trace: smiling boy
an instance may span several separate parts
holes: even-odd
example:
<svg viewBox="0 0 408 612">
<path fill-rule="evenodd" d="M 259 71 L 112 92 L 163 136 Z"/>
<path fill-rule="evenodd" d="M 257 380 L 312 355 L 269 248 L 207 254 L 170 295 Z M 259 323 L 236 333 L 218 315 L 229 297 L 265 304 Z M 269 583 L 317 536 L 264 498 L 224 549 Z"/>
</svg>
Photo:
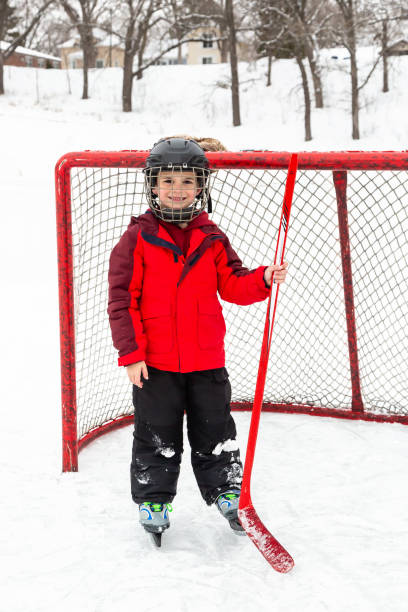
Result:
<svg viewBox="0 0 408 612">
<path fill-rule="evenodd" d="M 284 282 L 287 266 L 261 266 L 253 270 L 245 268 L 224 233 L 209 218 L 205 209 L 210 203 L 208 160 L 197 142 L 184 138 L 170 138 L 157 142 L 146 161 L 145 180 L 149 210 L 138 217 L 132 217 L 130 225 L 112 252 L 109 273 L 109 313 L 114 345 L 119 350 L 119 365 L 126 367 L 128 376 L 133 385 L 133 403 L 136 410 L 131 469 L 131 496 L 139 506 L 139 520 L 144 529 L 153 534 L 158 545 L 163 531 L 170 526 L 169 513 L 176 491 L 183 448 L 183 419 L 186 412 L 192 467 L 202 496 L 208 505 L 214 504 L 236 533 L 244 533 L 237 516 L 242 473 L 242 466 L 236 438 L 236 427 L 230 411 L 231 387 L 225 363 L 224 339 L 226 328 L 217 292 L 223 300 L 237 304 L 248 305 L 268 298 L 272 272 L 277 283 Z"/>
</svg>

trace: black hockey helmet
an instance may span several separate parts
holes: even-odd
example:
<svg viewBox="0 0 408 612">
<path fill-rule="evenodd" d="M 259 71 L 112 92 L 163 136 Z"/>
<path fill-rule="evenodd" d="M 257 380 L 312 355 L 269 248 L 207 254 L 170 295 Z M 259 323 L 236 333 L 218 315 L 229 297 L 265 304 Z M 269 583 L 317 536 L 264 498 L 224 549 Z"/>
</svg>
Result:
<svg viewBox="0 0 408 612">
<path fill-rule="evenodd" d="M 146 166 L 144 170 L 145 176 L 146 194 L 149 206 L 155 215 L 163 220 L 175 223 L 188 221 L 197 216 L 208 206 L 208 211 L 212 213 L 208 184 L 209 173 L 208 162 L 204 151 L 196 141 L 182 138 L 170 138 L 161 140 L 155 144 L 146 160 Z M 193 171 L 200 191 L 196 196 L 192 204 L 185 208 L 172 208 L 161 206 L 158 195 L 152 192 L 156 186 L 159 173 L 163 170 L 173 172 Z"/>
</svg>

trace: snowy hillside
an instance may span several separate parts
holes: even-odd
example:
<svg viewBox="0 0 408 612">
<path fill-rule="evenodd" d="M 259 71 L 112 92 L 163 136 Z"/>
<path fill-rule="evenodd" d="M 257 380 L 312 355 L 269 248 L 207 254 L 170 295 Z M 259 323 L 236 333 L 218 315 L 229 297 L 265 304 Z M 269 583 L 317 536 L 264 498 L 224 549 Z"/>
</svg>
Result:
<svg viewBox="0 0 408 612">
<path fill-rule="evenodd" d="M 349 422 L 304 416 L 263 414 L 253 477 L 253 500 L 262 519 L 295 557 L 295 570 L 284 577 L 273 572 L 249 540 L 233 536 L 215 509 L 206 507 L 199 495 L 189 462 L 187 443 L 170 530 L 163 538 L 163 549 L 153 549 L 137 523 L 136 509 L 129 496 L 129 468 L 132 432 L 129 427 L 99 439 L 80 454 L 80 473 L 61 475 L 61 449 L 58 306 L 53 170 L 56 160 L 65 152 L 86 149 L 114 150 L 148 148 L 161 136 L 177 133 L 217 137 L 231 149 L 407 149 L 408 56 L 392 60 L 391 91 L 382 95 L 380 70 L 362 93 L 361 141 L 350 140 L 349 83 L 345 54 L 333 61 L 329 52 L 324 60 L 326 108 L 312 113 L 313 141 L 305 145 L 303 138 L 303 99 L 297 67 L 290 59 L 274 63 L 271 88 L 264 88 L 265 63 L 240 66 L 242 127 L 231 127 L 230 91 L 216 84 L 228 80 L 228 66 L 163 66 L 150 69 L 134 89 L 134 112 L 121 113 L 121 71 L 114 68 L 91 72 L 91 100 L 81 102 L 81 73 L 70 71 L 70 88 L 64 72 L 5 67 L 6 95 L 0 99 L 1 302 L 1 367 L 3 391 L 0 459 L 2 486 L 0 553 L 2 562 L 0 611 L 8 612 L 131 612 L 136 611 L 209 612 L 225 609 L 237 612 L 406 612 L 408 597 L 408 496 L 406 488 L 408 427 L 400 425 Z M 250 414 L 235 415 L 241 452 L 244 457 Z M 369 50 L 361 57 L 361 74 L 367 70 Z"/>
<path fill-rule="evenodd" d="M 121 113 L 122 70 L 118 68 L 90 71 L 90 100 L 81 101 L 82 75 L 80 70 L 65 71 L 5 68 L 6 95 L 0 107 L 24 109 L 29 113 L 35 111 L 35 117 L 42 117 L 44 112 L 52 114 L 56 120 L 81 122 L 110 124 L 117 127 L 121 143 L 114 146 L 111 133 L 115 134 L 115 130 L 99 130 L 97 142 L 93 143 L 88 133 L 83 134 L 84 142 L 76 129 L 73 136 L 83 148 L 142 148 L 150 145 L 151 137 L 176 131 L 204 134 L 209 128 L 213 135 L 223 136 L 229 148 L 262 148 L 284 150 L 296 147 L 315 149 L 406 148 L 408 94 L 406 80 L 408 57 L 392 58 L 390 62 L 390 93 L 382 93 L 381 70 L 378 66 L 368 85 L 361 91 L 361 141 L 351 141 L 350 98 L 347 53 L 340 49 L 332 49 L 322 54 L 323 85 L 326 108 L 312 110 L 312 125 L 313 141 L 304 146 L 303 113 L 303 96 L 298 68 L 292 60 L 278 60 L 272 66 L 272 87 L 265 87 L 266 62 L 262 60 L 255 64 L 240 64 L 242 126 L 232 129 L 231 95 L 226 86 L 230 77 L 228 64 L 196 66 L 156 66 L 149 69 L 141 81 L 134 80 L 133 101 L 133 114 Z M 371 47 L 360 50 L 360 81 L 364 80 L 373 63 L 375 51 Z M 121 132 L 121 126 L 125 127 L 126 139 Z"/>
</svg>

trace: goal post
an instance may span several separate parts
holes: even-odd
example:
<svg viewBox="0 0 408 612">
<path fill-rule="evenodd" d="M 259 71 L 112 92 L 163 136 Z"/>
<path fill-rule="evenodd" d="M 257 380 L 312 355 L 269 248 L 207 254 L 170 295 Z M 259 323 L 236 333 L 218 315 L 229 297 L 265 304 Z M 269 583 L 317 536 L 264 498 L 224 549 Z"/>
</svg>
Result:
<svg viewBox="0 0 408 612">
<path fill-rule="evenodd" d="M 291 267 L 280 297 L 264 397 L 263 410 L 401 423 L 408 424 L 408 387 L 406 371 L 408 352 L 408 152 L 300 152 L 286 256 Z M 63 436 L 63 471 L 78 471 L 78 451 L 95 437 L 133 421 L 130 385 L 113 349 L 107 313 L 107 278 L 110 252 L 133 217 L 147 211 L 142 170 L 149 151 L 92 152 L 67 153 L 55 164 L 61 355 L 61 385 Z M 213 219 L 225 233 L 246 267 L 251 268 L 272 263 L 290 152 L 246 151 L 208 153 Z M 221 301 L 227 326 L 226 345 L 226 365 L 232 383 L 232 409 L 248 410 L 252 407 L 265 313 L 264 302 L 243 307 Z"/>
</svg>

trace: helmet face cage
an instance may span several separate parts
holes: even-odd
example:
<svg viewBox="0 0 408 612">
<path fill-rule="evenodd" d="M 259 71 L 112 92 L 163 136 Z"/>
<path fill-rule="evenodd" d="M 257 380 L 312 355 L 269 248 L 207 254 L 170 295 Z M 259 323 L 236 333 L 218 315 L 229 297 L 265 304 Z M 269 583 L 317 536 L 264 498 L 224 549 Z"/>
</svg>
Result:
<svg viewBox="0 0 408 612">
<path fill-rule="evenodd" d="M 208 206 L 209 192 L 209 169 L 185 164 L 179 165 L 168 164 L 158 167 L 152 167 L 144 169 L 146 197 L 150 208 L 155 216 L 165 221 L 175 223 L 188 222 L 201 213 Z"/>
</svg>

